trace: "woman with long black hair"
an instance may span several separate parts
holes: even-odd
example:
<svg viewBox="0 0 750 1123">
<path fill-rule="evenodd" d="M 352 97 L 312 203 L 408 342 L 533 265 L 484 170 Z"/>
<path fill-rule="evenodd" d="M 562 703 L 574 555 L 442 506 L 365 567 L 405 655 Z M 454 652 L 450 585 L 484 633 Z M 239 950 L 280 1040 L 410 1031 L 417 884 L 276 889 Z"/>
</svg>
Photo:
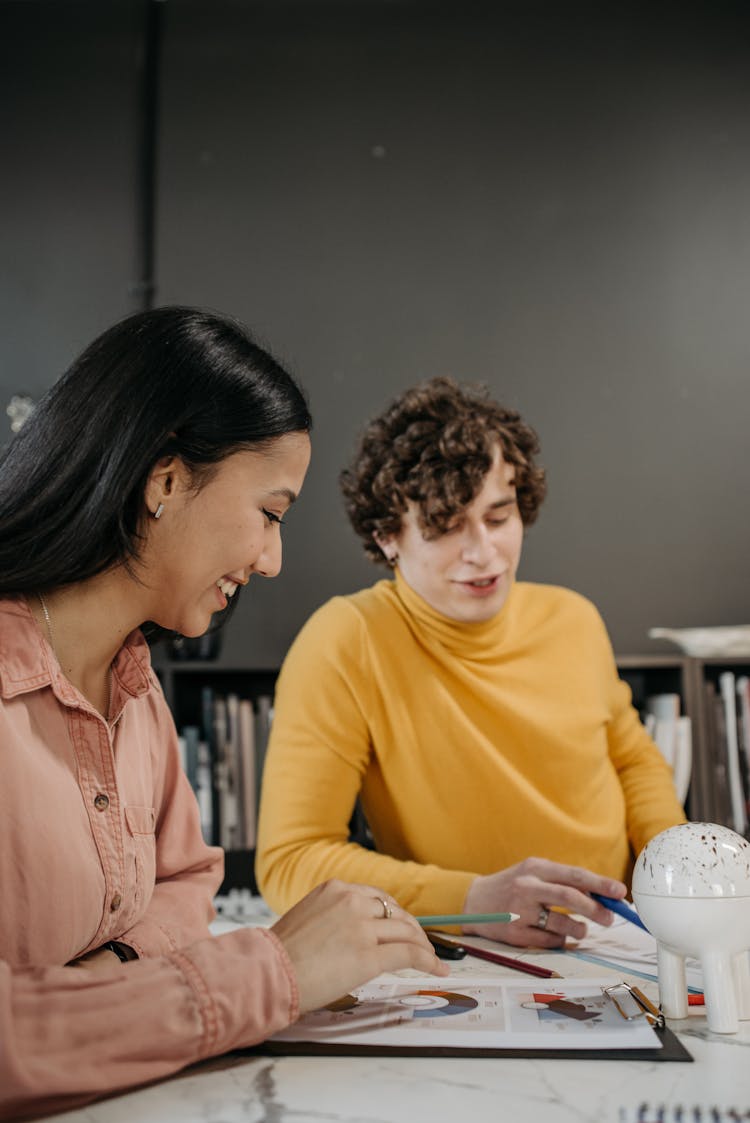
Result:
<svg viewBox="0 0 750 1123">
<path fill-rule="evenodd" d="M 232 320 L 187 308 L 164 308 L 131 316 L 96 339 L 42 401 L 0 463 L 0 1117 L 57 1109 L 166 1075 L 198 1059 L 256 1042 L 381 971 L 409 966 L 445 974 L 418 925 L 378 888 L 333 882 L 320 886 L 268 930 L 248 929 L 210 938 L 211 900 L 222 878 L 223 854 L 201 839 L 197 806 L 179 762 L 175 728 L 151 666 L 144 632 L 200 636 L 253 576 L 276 576 L 281 566 L 280 522 L 301 489 L 309 461 L 311 417 L 296 382 Z"/>
</svg>

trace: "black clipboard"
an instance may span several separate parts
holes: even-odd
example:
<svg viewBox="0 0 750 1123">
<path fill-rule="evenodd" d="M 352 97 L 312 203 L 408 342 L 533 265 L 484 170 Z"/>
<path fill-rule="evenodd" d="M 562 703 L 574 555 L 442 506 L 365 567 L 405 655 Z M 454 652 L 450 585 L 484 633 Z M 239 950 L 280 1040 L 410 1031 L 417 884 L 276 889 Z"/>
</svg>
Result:
<svg viewBox="0 0 750 1123">
<path fill-rule="evenodd" d="M 662 1043 L 661 1048 L 609 1049 L 597 1049 L 501 1048 L 469 1048 L 450 1046 L 365 1045 L 330 1042 L 322 1043 L 303 1041 L 279 1041 L 269 1040 L 247 1051 L 283 1056 L 292 1055 L 333 1056 L 381 1056 L 521 1058 L 567 1060 L 636 1060 L 682 1062 L 692 1063 L 694 1059 L 674 1033 L 667 1027 L 662 1029 L 654 1027 L 654 1032 Z"/>
<path fill-rule="evenodd" d="M 661 1009 L 656 1007 L 638 987 L 623 981 L 613 981 L 600 991 L 626 1023 L 632 1023 L 644 1019 L 660 1042 L 660 1046 L 642 1045 L 636 1048 L 609 1047 L 592 1049 L 583 1044 L 579 1047 L 557 1048 L 548 1042 L 543 1045 L 497 1046 L 462 1044 L 410 1044 L 404 1040 L 390 1044 L 381 1041 L 371 1044 L 346 1040 L 346 1029 L 338 1041 L 335 1031 L 322 1040 L 303 1038 L 297 1040 L 271 1038 L 256 1048 L 275 1055 L 383 1056 L 525 1058 L 541 1059 L 634 1060 L 692 1062 L 693 1057 L 673 1032 L 666 1025 Z M 346 994 L 340 1002 L 346 1007 L 357 1000 Z"/>
</svg>

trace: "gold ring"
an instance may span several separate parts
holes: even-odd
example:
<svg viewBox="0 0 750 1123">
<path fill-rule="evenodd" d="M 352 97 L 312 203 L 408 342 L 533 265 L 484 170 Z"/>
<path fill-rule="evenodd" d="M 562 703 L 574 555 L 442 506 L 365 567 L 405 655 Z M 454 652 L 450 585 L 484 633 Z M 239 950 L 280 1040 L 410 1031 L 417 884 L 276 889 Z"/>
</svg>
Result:
<svg viewBox="0 0 750 1123">
<path fill-rule="evenodd" d="M 383 919 L 390 919 L 392 916 L 392 908 L 385 899 L 378 898 L 383 907 Z"/>
<path fill-rule="evenodd" d="M 541 905 L 536 925 L 537 928 L 544 931 L 546 929 L 550 915 L 550 911 L 545 906 Z"/>
</svg>

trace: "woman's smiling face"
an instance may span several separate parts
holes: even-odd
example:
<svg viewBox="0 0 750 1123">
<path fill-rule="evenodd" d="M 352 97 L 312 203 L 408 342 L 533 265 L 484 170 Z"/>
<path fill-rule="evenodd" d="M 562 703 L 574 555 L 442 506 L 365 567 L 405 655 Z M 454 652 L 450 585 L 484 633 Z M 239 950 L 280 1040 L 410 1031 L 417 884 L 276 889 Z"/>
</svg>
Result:
<svg viewBox="0 0 750 1123">
<path fill-rule="evenodd" d="M 498 445 L 490 468 L 478 493 L 447 531 L 435 537 L 425 538 L 418 522 L 418 506 L 411 502 L 403 517 L 400 532 L 379 542 L 387 554 L 390 549 L 398 554 L 398 568 L 406 583 L 432 607 L 448 618 L 468 623 L 489 620 L 502 609 L 512 586 L 520 559 L 524 527 L 517 505 L 513 466 L 505 461 Z"/>
<path fill-rule="evenodd" d="M 158 506 L 159 488 L 167 488 L 163 512 L 158 520 L 149 519 L 140 576 L 145 583 L 152 606 L 149 620 L 186 636 L 199 636 L 208 629 L 213 614 L 224 609 L 239 585 L 246 584 L 253 572 L 271 578 L 280 572 L 282 560 L 280 522 L 301 489 L 310 459 L 310 441 L 307 433 L 295 432 L 279 436 L 260 450 L 240 450 L 219 463 L 209 481 L 197 490 L 183 462 L 176 460 L 156 468 L 147 487 L 147 504 L 152 511 Z"/>
</svg>

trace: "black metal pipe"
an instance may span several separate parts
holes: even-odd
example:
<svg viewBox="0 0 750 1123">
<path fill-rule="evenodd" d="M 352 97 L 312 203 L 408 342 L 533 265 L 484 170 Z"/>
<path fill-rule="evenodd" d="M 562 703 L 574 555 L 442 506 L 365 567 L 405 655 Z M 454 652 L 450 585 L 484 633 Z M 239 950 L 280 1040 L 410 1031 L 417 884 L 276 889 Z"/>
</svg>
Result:
<svg viewBox="0 0 750 1123">
<path fill-rule="evenodd" d="M 131 287 L 131 294 L 136 298 L 139 308 L 146 310 L 153 307 L 156 299 L 156 259 L 155 242 L 157 182 L 157 149 L 159 114 L 159 90 L 164 0 L 144 0 L 141 48 L 139 54 L 140 79 L 138 85 L 138 150 L 137 154 L 136 247 L 137 279 Z"/>
</svg>

